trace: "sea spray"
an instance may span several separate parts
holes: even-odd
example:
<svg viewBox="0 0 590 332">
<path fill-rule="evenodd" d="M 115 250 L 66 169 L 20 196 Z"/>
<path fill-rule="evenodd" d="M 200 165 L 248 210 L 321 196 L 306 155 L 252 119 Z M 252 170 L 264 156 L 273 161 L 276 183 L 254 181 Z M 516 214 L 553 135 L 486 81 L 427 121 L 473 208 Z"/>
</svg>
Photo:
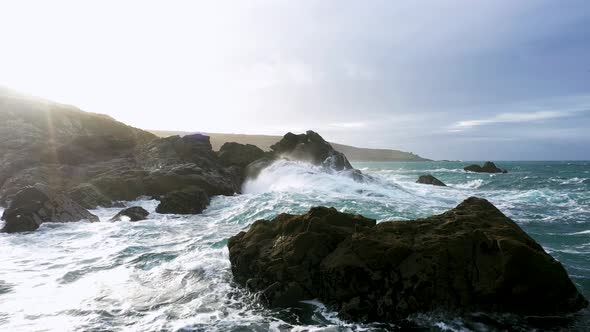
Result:
<svg viewBox="0 0 590 332">
<path fill-rule="evenodd" d="M 258 178 L 247 183 L 242 195 L 214 197 L 204 214 L 193 216 L 155 214 L 156 201 L 145 198 L 127 206 L 140 205 L 151 213 L 148 220 L 137 222 L 106 222 L 121 209 L 113 208 L 92 210 L 104 222 L 94 223 L 44 224 L 37 232 L 22 234 L 0 234 L 0 329 L 9 331 L 26 330 L 62 331 L 66 330 L 187 331 L 267 330 L 284 331 L 381 331 L 396 328 L 377 324 L 369 325 L 343 322 L 332 311 L 315 303 L 303 304 L 301 309 L 280 312 L 267 310 L 259 305 L 255 296 L 233 284 L 226 246 L 228 238 L 246 229 L 257 219 L 270 219 L 281 213 L 302 213 L 317 205 L 333 206 L 340 210 L 357 213 L 380 220 L 419 218 L 445 211 L 469 196 L 480 196 L 488 199 L 511 218 L 562 262 L 573 280 L 586 296 L 590 297 L 590 186 L 588 166 L 581 163 L 497 163 L 500 167 L 509 169 L 510 173 L 493 176 L 461 173 L 462 163 L 442 162 L 408 163 L 358 163 L 353 165 L 372 177 L 375 181 L 359 182 L 344 174 L 293 162 L 280 162 L 263 171 Z M 492 331 L 513 328 L 519 330 L 546 330 L 521 317 L 509 316 L 476 316 L 442 312 L 417 315 L 397 326 L 430 330 L 475 329 Z M 429 173 L 454 186 L 481 178 L 483 184 L 476 188 L 442 188 L 414 183 L 418 175 Z M 590 322 L 589 313 L 583 312 L 550 328 L 583 331 Z M 562 181 L 552 181 L 557 171 Z"/>
</svg>

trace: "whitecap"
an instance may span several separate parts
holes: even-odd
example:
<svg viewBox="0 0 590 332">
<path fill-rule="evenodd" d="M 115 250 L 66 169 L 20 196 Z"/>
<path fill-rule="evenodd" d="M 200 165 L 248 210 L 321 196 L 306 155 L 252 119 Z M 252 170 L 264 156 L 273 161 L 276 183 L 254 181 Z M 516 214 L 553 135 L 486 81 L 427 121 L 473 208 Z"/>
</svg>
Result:
<svg viewBox="0 0 590 332">
<path fill-rule="evenodd" d="M 461 189 L 476 189 L 480 187 L 484 184 L 484 181 L 481 179 L 473 179 L 475 180 L 471 180 L 465 183 L 457 184 L 453 185 L 453 187 Z"/>
</svg>

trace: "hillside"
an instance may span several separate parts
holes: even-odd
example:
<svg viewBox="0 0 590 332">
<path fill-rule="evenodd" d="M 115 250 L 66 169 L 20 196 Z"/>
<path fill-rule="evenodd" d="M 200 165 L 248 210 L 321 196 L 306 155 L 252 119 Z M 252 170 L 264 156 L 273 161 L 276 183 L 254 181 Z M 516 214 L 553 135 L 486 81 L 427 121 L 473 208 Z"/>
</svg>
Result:
<svg viewBox="0 0 590 332">
<path fill-rule="evenodd" d="M 385 149 L 379 149 L 361 148 L 335 143 L 330 143 L 336 150 L 345 154 L 349 160 L 356 161 L 427 161 L 429 160 L 409 152 L 405 152 L 397 150 Z M 259 135 L 233 134 L 205 133 L 211 137 L 211 143 L 214 150 L 218 150 L 225 142 L 236 142 L 244 144 L 253 144 L 266 151 L 270 150 L 270 146 L 281 140 L 281 136 Z M 191 133 L 189 132 L 155 130 L 148 130 L 158 136 L 163 137 L 178 135 L 182 136 Z"/>
</svg>

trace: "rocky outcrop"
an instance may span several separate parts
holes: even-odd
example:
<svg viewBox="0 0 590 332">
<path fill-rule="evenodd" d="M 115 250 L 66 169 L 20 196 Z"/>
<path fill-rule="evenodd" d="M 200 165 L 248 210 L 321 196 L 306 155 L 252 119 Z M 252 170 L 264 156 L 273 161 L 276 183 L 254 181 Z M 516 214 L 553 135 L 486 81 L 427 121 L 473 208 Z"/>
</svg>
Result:
<svg viewBox="0 0 590 332">
<path fill-rule="evenodd" d="M 34 231 L 43 223 L 51 222 L 56 223 L 74 222 L 82 220 L 87 220 L 93 222 L 100 221 L 97 217 L 64 195 L 51 191 L 46 185 L 37 184 L 37 185 L 25 188 L 17 193 L 7 209 L 3 213 L 2 218 L 5 222 L 5 227 L 0 231 L 8 233 Z"/>
<path fill-rule="evenodd" d="M 149 212 L 143 208 L 138 206 L 127 208 L 121 211 L 114 216 L 110 221 L 127 221 L 134 222 L 144 220 L 148 218 Z"/>
<path fill-rule="evenodd" d="M 416 182 L 417 183 L 433 185 L 438 186 L 447 186 L 444 183 L 432 175 L 428 174 L 429 175 L 421 175 Z"/>
<path fill-rule="evenodd" d="M 215 195 L 231 195 L 240 191 L 245 172 L 242 166 L 225 166 L 212 149 L 208 136 L 199 134 L 169 137 L 160 139 L 148 132 L 122 124 L 107 116 L 83 112 L 72 107 L 55 103 L 24 98 L 5 100 L 0 97 L 0 205 L 5 206 L 22 188 L 39 183 L 47 185 L 50 189 L 67 195 L 85 208 L 117 206 L 119 201 L 134 200 L 142 196 L 161 196 L 184 189 L 197 187 L 203 190 L 208 197 Z"/>
<path fill-rule="evenodd" d="M 200 214 L 209 204 L 209 198 L 206 192 L 196 187 L 195 187 L 169 193 L 160 198 L 160 203 L 156 209 L 156 213 L 169 214 Z"/>
<path fill-rule="evenodd" d="M 333 149 L 333 147 L 318 134 L 312 131 L 307 131 L 306 133 L 297 135 L 292 133 L 288 133 L 277 143 L 271 146 L 271 151 L 259 159 L 249 163 L 245 169 L 246 178 L 256 178 L 262 170 L 278 160 L 283 159 L 306 162 L 316 166 L 320 166 L 327 171 L 338 171 L 348 175 L 357 181 L 365 181 L 371 178 L 358 170 L 354 169 L 344 154 Z"/>
<path fill-rule="evenodd" d="M 483 166 L 477 165 L 475 164 L 464 167 L 465 172 L 466 171 L 482 173 L 507 173 L 507 171 L 497 167 L 493 162 L 488 161 L 486 162 L 485 162 Z"/>
<path fill-rule="evenodd" d="M 506 312 L 545 316 L 574 312 L 587 306 L 587 302 L 571 281 L 562 265 L 548 254 L 517 225 L 486 200 L 471 197 L 446 213 L 412 221 L 393 221 L 376 224 L 374 220 L 357 215 L 341 213 L 332 208 L 313 208 L 305 215 L 281 214 L 272 221 L 260 220 L 252 224 L 249 230 L 230 238 L 228 243 L 232 272 L 237 283 L 259 293 L 263 302 L 270 307 L 287 307 L 296 305 L 298 301 L 317 298 L 338 311 L 343 318 L 359 321 L 393 321 L 414 313 L 439 309 Z"/>
<path fill-rule="evenodd" d="M 230 142 L 223 144 L 217 154 L 221 162 L 226 166 L 234 166 L 245 167 L 254 161 L 264 157 L 265 156 L 265 152 L 256 146 L 249 144 L 241 144 L 233 142 Z"/>
<path fill-rule="evenodd" d="M 271 146 L 271 150 L 275 156 L 292 160 L 306 161 L 314 165 L 323 166 L 330 169 L 339 171 L 353 169 L 350 163 L 344 154 L 333 149 L 333 147 L 318 134 L 312 131 L 308 131 L 304 134 L 296 135 L 292 133 L 288 133 L 277 143 Z"/>
</svg>

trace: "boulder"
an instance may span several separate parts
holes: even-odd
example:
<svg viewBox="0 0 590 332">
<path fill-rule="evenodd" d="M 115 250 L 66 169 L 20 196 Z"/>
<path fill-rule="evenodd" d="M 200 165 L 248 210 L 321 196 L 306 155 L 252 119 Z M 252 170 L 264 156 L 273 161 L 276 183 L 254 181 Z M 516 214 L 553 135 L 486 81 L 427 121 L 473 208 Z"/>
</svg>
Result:
<svg viewBox="0 0 590 332">
<path fill-rule="evenodd" d="M 85 220 L 93 222 L 99 221 L 98 217 L 92 214 L 81 206 L 62 194 L 52 191 L 45 185 L 38 184 L 23 189 L 15 195 L 9 206 L 4 212 L 1 219 L 5 221 L 5 227 L 0 231 L 8 233 L 32 231 L 36 230 L 42 223 L 51 222 L 57 222 L 61 223 Z"/>
<path fill-rule="evenodd" d="M 485 162 L 483 166 L 480 166 L 475 164 L 464 167 L 465 172 L 466 171 L 484 173 L 507 173 L 507 171 L 497 167 L 493 162 L 489 161 Z"/>
<path fill-rule="evenodd" d="M 127 208 L 121 211 L 114 216 L 110 221 L 129 221 L 133 222 L 147 219 L 149 212 L 143 208 L 138 206 Z"/>
<path fill-rule="evenodd" d="M 446 184 L 445 184 L 432 175 L 428 174 L 429 175 L 421 175 L 416 182 L 417 183 L 433 185 L 438 186 L 446 186 Z"/>
<path fill-rule="evenodd" d="M 265 152 L 261 149 L 254 145 L 250 144 L 241 144 L 233 142 L 229 142 L 224 144 L 220 149 L 217 154 L 222 164 L 226 166 L 236 166 L 245 167 L 254 161 L 259 159 L 265 156 Z"/>
<path fill-rule="evenodd" d="M 333 147 L 318 134 L 313 131 L 308 131 L 304 134 L 296 135 L 289 132 L 278 142 L 270 147 L 275 156 L 292 160 L 305 161 L 315 165 L 322 166 L 330 169 L 339 171 L 353 168 L 344 154 L 333 149 Z"/>
<path fill-rule="evenodd" d="M 209 197 L 206 192 L 199 188 L 194 187 L 192 188 L 188 188 L 184 190 L 171 192 L 172 193 L 167 194 L 160 198 L 160 203 L 156 209 L 156 213 L 169 214 L 199 214 L 209 205 Z"/>
<path fill-rule="evenodd" d="M 340 313 L 342 318 L 358 321 L 396 321 L 414 313 L 441 309 L 445 310 L 506 312 L 539 316 L 560 315 L 577 311 L 587 306 L 588 302 L 578 291 L 561 264 L 553 258 L 515 223 L 484 199 L 470 197 L 453 209 L 439 215 L 412 221 L 392 221 L 376 224 L 374 220 L 357 215 L 341 213 L 332 208 L 313 208 L 304 215 L 281 214 L 272 221 L 258 220 L 248 230 L 230 238 L 228 244 L 232 272 L 237 283 L 259 293 L 263 303 L 271 307 L 288 307 L 297 305 L 299 301 L 317 298 Z"/>
</svg>

